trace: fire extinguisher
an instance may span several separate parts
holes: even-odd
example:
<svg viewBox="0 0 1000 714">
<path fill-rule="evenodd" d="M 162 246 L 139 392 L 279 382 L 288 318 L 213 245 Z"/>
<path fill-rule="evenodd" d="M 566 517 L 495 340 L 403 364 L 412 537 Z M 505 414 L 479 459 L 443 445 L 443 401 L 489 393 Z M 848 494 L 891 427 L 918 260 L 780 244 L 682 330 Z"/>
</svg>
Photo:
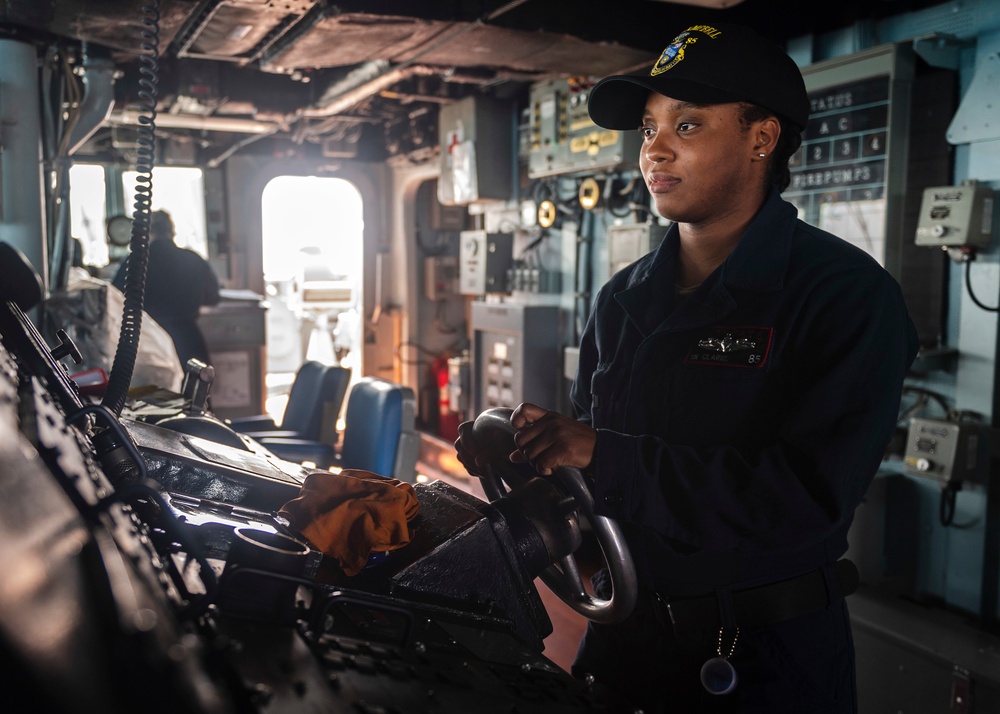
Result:
<svg viewBox="0 0 1000 714">
<path fill-rule="evenodd" d="M 459 415 L 450 409 L 449 374 L 448 355 L 443 355 L 438 357 L 432 362 L 431 369 L 436 381 L 438 392 L 438 436 L 449 441 L 454 441 L 458 436 Z"/>
</svg>

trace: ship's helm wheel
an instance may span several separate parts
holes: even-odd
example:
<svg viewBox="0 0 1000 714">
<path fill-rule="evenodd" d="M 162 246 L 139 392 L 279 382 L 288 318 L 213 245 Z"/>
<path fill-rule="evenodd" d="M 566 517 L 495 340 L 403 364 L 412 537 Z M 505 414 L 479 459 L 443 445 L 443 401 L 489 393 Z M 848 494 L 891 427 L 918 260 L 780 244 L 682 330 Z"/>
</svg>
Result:
<svg viewBox="0 0 1000 714">
<path fill-rule="evenodd" d="M 619 622 L 630 614 L 636 602 L 638 590 L 634 565 L 620 529 L 614 520 L 594 514 L 593 498 L 579 469 L 560 466 L 548 478 L 561 492 L 575 501 L 578 513 L 589 523 L 603 554 L 612 581 L 612 596 L 606 600 L 588 593 L 582 581 L 576 560 L 572 554 L 545 568 L 539 576 L 547 587 L 571 609 L 592 621 L 605 624 Z M 474 440 L 491 458 L 480 479 L 484 490 L 491 502 L 505 497 L 510 491 L 524 485 L 528 479 L 507 457 L 516 448 L 514 441 L 515 430 L 509 421 L 513 410 L 508 408 L 495 408 L 482 412 L 473 424 Z"/>
</svg>

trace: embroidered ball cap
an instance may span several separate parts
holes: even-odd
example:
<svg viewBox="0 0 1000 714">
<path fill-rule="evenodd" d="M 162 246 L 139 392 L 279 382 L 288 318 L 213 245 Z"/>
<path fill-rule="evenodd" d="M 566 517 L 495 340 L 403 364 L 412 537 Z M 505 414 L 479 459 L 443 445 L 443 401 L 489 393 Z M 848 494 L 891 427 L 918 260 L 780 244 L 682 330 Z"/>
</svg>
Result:
<svg viewBox="0 0 1000 714">
<path fill-rule="evenodd" d="M 809 111 L 809 102 L 801 72 L 793 60 L 779 47 L 750 28 L 734 24 L 714 23 L 710 25 L 694 25 L 683 31 L 668 45 L 652 68 L 636 74 L 610 76 L 600 81 L 591 89 L 588 108 L 592 120 L 601 127 L 618 130 L 638 129 L 650 90 L 678 100 L 704 104 L 713 104 L 745 101 L 758 105 L 788 120 L 800 129 L 805 127 Z"/>
</svg>

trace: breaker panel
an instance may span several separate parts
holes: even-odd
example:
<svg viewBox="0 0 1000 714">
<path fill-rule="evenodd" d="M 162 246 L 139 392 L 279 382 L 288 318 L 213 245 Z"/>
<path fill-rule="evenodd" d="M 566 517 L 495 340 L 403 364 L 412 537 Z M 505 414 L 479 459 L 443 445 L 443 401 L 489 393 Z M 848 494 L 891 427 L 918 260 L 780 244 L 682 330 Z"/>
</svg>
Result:
<svg viewBox="0 0 1000 714">
<path fill-rule="evenodd" d="M 532 86 L 527 121 L 528 176 L 535 178 L 567 173 L 629 167 L 637 165 L 641 139 L 638 131 L 624 132 L 603 129 L 592 122 L 589 116 L 587 105 L 591 83 L 578 77 L 540 82 Z"/>
<path fill-rule="evenodd" d="M 472 304 L 471 322 L 473 335 L 473 397 L 474 413 L 478 414 L 487 409 L 497 407 L 515 407 L 525 400 L 547 408 L 557 408 L 559 376 L 561 372 L 560 316 L 558 307 L 476 302 Z"/>
</svg>

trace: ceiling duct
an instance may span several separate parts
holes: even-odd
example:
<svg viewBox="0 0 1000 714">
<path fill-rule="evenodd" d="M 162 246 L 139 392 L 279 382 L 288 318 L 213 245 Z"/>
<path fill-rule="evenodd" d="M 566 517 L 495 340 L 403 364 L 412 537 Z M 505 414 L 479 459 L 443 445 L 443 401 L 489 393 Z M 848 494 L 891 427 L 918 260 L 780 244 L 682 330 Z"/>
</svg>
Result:
<svg viewBox="0 0 1000 714">
<path fill-rule="evenodd" d="M 198 8 L 179 31 L 174 41 L 177 58 L 209 59 L 245 65 L 256 61 L 295 28 L 297 34 L 327 14 L 321 5 L 317 8 L 317 0 L 283 0 L 279 4 L 258 0 L 203 0 Z"/>
<path fill-rule="evenodd" d="M 315 106 L 304 111 L 303 116 L 333 116 L 350 109 L 366 99 L 408 78 L 419 75 L 428 76 L 445 74 L 446 70 L 416 64 L 419 59 L 436 51 L 476 28 L 527 2 L 527 0 L 512 0 L 486 16 L 449 32 L 396 66 L 391 68 L 389 61 L 375 60 L 367 62 L 352 71 L 342 80 L 331 86 Z M 335 121 L 329 120 L 311 128 L 311 133 L 320 134 L 336 125 Z"/>
<path fill-rule="evenodd" d="M 81 100 L 73 115 L 72 127 L 66 142 L 66 155 L 74 155 L 102 125 L 111 113 L 114 103 L 114 85 L 119 72 L 109 58 L 94 55 L 88 43 L 84 43 L 83 49 L 81 81 L 83 92 Z"/>
</svg>

